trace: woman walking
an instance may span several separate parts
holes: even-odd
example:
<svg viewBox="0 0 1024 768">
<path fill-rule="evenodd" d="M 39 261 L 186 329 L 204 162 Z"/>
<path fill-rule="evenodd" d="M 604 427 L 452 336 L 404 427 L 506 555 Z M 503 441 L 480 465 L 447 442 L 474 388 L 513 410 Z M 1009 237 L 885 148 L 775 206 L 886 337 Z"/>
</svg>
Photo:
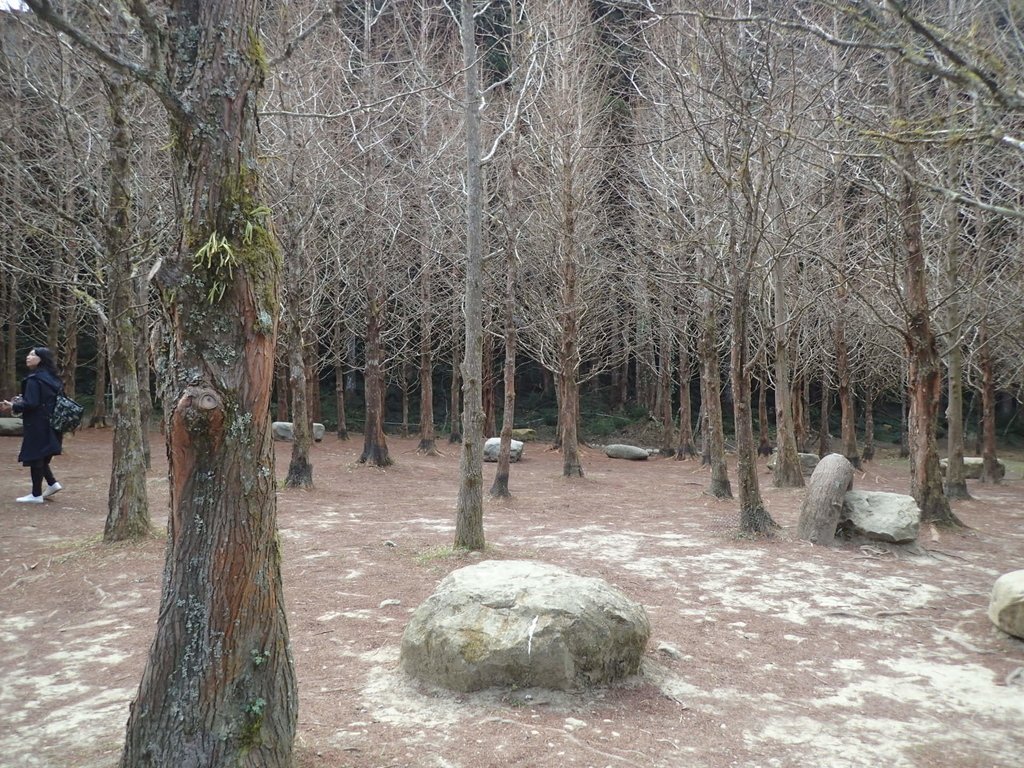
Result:
<svg viewBox="0 0 1024 768">
<path fill-rule="evenodd" d="M 21 384 L 21 394 L 10 401 L 0 402 L 0 413 L 21 415 L 23 420 L 23 439 L 18 459 L 25 466 L 30 468 L 32 487 L 31 493 L 15 500 L 24 503 L 42 503 L 48 498 L 63 489 L 50 470 L 50 463 L 53 456 L 62 454 L 62 436 L 51 427 L 49 421 L 59 392 L 63 391 L 63 385 L 58 375 L 54 356 L 51 350 L 45 347 L 34 347 L 26 355 L 26 365 L 30 371 Z"/>
</svg>

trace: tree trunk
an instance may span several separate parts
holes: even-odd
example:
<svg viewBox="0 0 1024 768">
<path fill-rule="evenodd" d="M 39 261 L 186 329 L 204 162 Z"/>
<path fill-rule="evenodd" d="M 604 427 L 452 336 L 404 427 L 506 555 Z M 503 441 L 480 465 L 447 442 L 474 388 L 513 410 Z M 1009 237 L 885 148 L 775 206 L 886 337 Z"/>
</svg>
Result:
<svg viewBox="0 0 1024 768">
<path fill-rule="evenodd" d="M 134 279 L 134 323 L 137 385 L 139 395 L 140 423 L 144 461 L 147 471 L 151 466 L 151 457 L 152 453 L 150 437 L 154 411 L 150 377 L 153 357 L 149 324 L 150 313 L 149 308 L 150 303 L 148 282 L 140 276 Z"/>
<path fill-rule="evenodd" d="M 697 456 L 697 452 L 693 442 L 693 426 L 691 412 L 690 386 L 692 378 L 692 358 L 689 343 L 689 335 L 690 327 L 688 318 L 681 318 L 678 324 L 679 330 L 679 361 L 680 383 L 679 422 L 678 440 L 676 451 L 676 460 L 684 460 Z"/>
<path fill-rule="evenodd" d="M 757 478 L 756 448 L 753 431 L 751 407 L 752 396 L 747 356 L 747 314 L 749 310 L 749 269 L 752 265 L 752 258 L 747 257 L 734 272 L 731 318 L 732 342 L 730 346 L 730 363 L 737 456 L 737 474 L 740 509 L 740 528 L 742 532 L 758 535 L 771 534 L 778 526 L 764 507 Z"/>
<path fill-rule="evenodd" d="M 983 483 L 1001 483 L 1003 474 L 1000 470 L 996 450 L 996 436 L 994 367 L 988 335 L 987 323 L 983 319 L 979 331 L 979 363 L 982 375 L 981 393 L 982 397 L 982 415 L 981 422 L 983 471 L 981 479 Z"/>
<path fill-rule="evenodd" d="M 433 370 L 432 361 L 433 349 L 431 317 L 430 285 L 428 276 L 421 274 L 421 290 L 422 310 L 420 325 L 419 367 L 418 371 L 420 398 L 419 442 L 416 452 L 429 456 L 437 456 L 436 437 L 433 403 Z"/>
<path fill-rule="evenodd" d="M 943 491 L 947 498 L 963 500 L 971 498 L 967 488 L 964 458 L 963 379 L 963 352 L 960 341 L 961 325 L 960 291 L 958 276 L 959 206 L 954 202 L 946 200 L 944 261 L 943 268 L 945 302 L 945 332 L 948 349 L 946 356 L 947 378 L 947 406 L 946 411 L 947 435 L 947 465 Z M 947 186 L 952 189 L 957 182 L 957 166 L 960 158 L 951 157 L 947 178 Z M 955 108 L 955 99 L 951 99 L 951 106 Z"/>
<path fill-rule="evenodd" d="M 827 376 L 822 376 L 821 385 L 820 417 L 818 435 L 818 447 L 817 451 L 820 458 L 831 453 L 831 440 L 830 427 L 832 400 L 832 395 L 829 381 Z"/>
<path fill-rule="evenodd" d="M 482 398 L 483 331 L 482 282 L 483 243 L 482 239 L 483 196 L 481 166 L 480 107 L 479 77 L 474 6 L 473 0 L 462 0 L 461 31 L 465 71 L 465 99 L 467 166 L 467 198 L 466 202 L 467 244 L 466 280 L 464 305 L 465 319 L 465 351 L 463 365 L 463 434 L 456 515 L 455 547 L 479 551 L 485 548 L 483 520 L 483 439 L 484 417 Z"/>
<path fill-rule="evenodd" d="M 289 407 L 288 363 L 287 359 L 279 362 L 275 367 L 275 392 L 277 397 L 276 402 L 276 420 L 283 422 L 288 421 L 290 408 Z"/>
<path fill-rule="evenodd" d="M 875 454 L 874 437 L 874 427 L 873 412 L 875 396 L 873 389 L 869 388 L 865 393 L 864 418 L 865 447 L 862 453 L 862 460 L 869 461 L 873 460 Z"/>
<path fill-rule="evenodd" d="M 859 469 L 861 461 L 856 432 L 856 416 L 849 364 L 849 355 L 845 337 L 845 292 L 843 290 L 835 323 L 836 357 L 837 362 L 838 396 L 841 412 L 841 435 L 842 453 L 855 469 Z"/>
<path fill-rule="evenodd" d="M 144 437 L 136 349 L 138 316 L 135 310 L 135 286 L 132 274 L 132 250 L 129 243 L 131 199 L 127 187 L 130 171 L 131 136 L 124 104 L 130 89 L 129 80 L 119 73 L 111 73 L 104 77 L 104 89 L 108 100 L 110 120 L 108 209 L 104 228 L 108 319 L 106 336 L 112 395 L 117 415 L 114 425 L 112 465 L 108 496 L 108 511 L 104 531 L 104 542 L 142 539 L 152 533 L 146 482 L 147 457 Z"/>
<path fill-rule="evenodd" d="M 912 176 L 918 166 L 911 144 L 902 144 L 896 147 L 901 168 L 899 195 L 899 216 L 902 233 L 905 262 L 903 274 L 905 323 L 904 336 L 909 363 L 907 376 L 910 392 L 910 403 L 908 436 L 911 462 L 911 493 L 921 510 L 921 521 L 956 527 L 962 525 L 952 511 L 942 489 L 936 437 L 936 420 L 941 393 L 941 364 L 932 327 L 927 285 L 927 268 L 921 230 L 922 216 L 918 199 L 917 186 Z M 901 64 L 894 65 L 895 117 L 905 120 L 909 112 L 905 85 L 902 80 Z"/>
<path fill-rule="evenodd" d="M 280 253 L 260 195 L 255 111 L 264 74 L 259 29 L 262 4 L 222 0 L 201 3 L 173 3 L 167 17 L 165 90 L 158 92 L 170 112 L 170 153 L 175 200 L 181 201 L 179 248 L 167 254 L 155 277 L 170 329 L 174 380 L 168 389 L 177 393 L 166 401 L 170 507 L 165 571 L 156 634 L 136 699 L 131 706 L 121 767 L 177 766 L 286 768 L 291 765 L 297 713 L 297 695 L 281 581 L 273 449 L 269 416 L 279 298 Z"/>
<path fill-rule="evenodd" d="M 773 305 L 775 317 L 774 344 L 775 402 L 776 436 L 775 465 L 773 475 L 774 486 L 782 488 L 797 488 L 805 486 L 797 446 L 797 434 L 791 383 L 792 361 L 791 341 L 792 335 L 790 311 L 785 292 L 784 262 L 778 258 L 773 263 L 771 274 L 773 289 Z"/>
<path fill-rule="evenodd" d="M 371 290 L 368 297 L 366 334 L 364 342 L 365 346 L 364 390 L 365 408 L 364 445 L 362 453 L 358 461 L 380 467 L 390 466 L 393 462 L 389 454 L 384 428 L 384 381 L 381 364 L 382 358 L 381 339 L 382 309 L 377 291 Z"/>
<path fill-rule="evenodd" d="M 108 384 L 107 380 L 108 366 L 108 360 L 107 351 L 109 347 L 108 330 L 101 322 L 97 329 L 96 379 L 95 380 L 93 409 L 89 419 L 88 427 L 104 427 L 108 425 L 107 412 L 107 396 Z"/>
<path fill-rule="evenodd" d="M 410 396 L 409 392 L 410 388 L 411 380 L 408 363 L 403 361 L 399 367 L 400 375 L 401 406 L 402 414 L 400 426 L 400 436 L 404 438 L 409 436 L 410 430 Z"/>
<path fill-rule="evenodd" d="M 713 294 L 709 291 L 705 291 L 704 310 L 704 323 L 700 347 L 701 371 L 703 386 L 702 408 L 706 419 L 706 428 L 704 452 L 711 467 L 711 480 L 709 492 L 717 498 L 732 498 L 732 494 L 725 454 L 725 443 L 722 413 L 720 365 L 717 343 L 717 330 L 715 322 L 716 309 Z"/>
<path fill-rule="evenodd" d="M 673 341 L 672 331 L 666 323 L 662 323 L 659 343 L 658 378 L 658 399 L 659 417 L 661 424 L 661 444 L 659 452 L 662 456 L 669 457 L 673 456 L 675 452 L 675 435 L 674 416 L 672 404 L 672 383 Z"/>
<path fill-rule="evenodd" d="M 821 459 L 815 468 L 808 485 L 807 495 L 802 506 L 796 533 L 798 538 L 818 545 L 828 545 L 833 544 L 846 492 L 852 489 L 854 468 L 850 461 L 840 454 L 830 454 Z"/>
<path fill-rule="evenodd" d="M 579 399 L 578 383 L 574 375 L 561 375 L 558 380 L 560 385 L 559 410 L 559 433 L 561 437 L 561 449 L 563 457 L 563 469 L 562 473 L 564 477 L 583 477 L 584 473 L 579 453 L 579 444 L 577 428 L 577 422 Z"/>
<path fill-rule="evenodd" d="M 767 373 L 762 378 L 758 380 L 758 445 L 757 452 L 759 456 L 769 456 L 772 451 L 771 443 L 769 433 L 770 429 L 768 417 L 767 398 Z"/>
<path fill-rule="evenodd" d="M 517 345 L 514 292 L 516 277 L 515 254 L 510 250 L 506 268 L 506 284 L 504 314 L 504 334 L 505 338 L 503 380 L 504 386 L 504 396 L 500 447 L 495 477 L 489 492 L 492 497 L 510 497 L 509 482 L 510 473 L 512 432 L 514 424 L 515 401 L 516 397 L 515 380 Z"/>
<path fill-rule="evenodd" d="M 304 345 L 301 324 L 302 310 L 299 304 L 300 298 L 295 288 L 303 284 L 289 267 L 295 260 L 285 262 L 286 285 L 284 295 L 283 339 L 287 357 L 289 390 L 291 403 L 291 418 L 293 433 L 290 461 L 284 487 L 290 488 L 313 489 L 313 469 L 309 459 L 309 453 L 312 443 L 312 426 L 307 404 L 307 384 L 306 369 L 303 354 Z"/>
<path fill-rule="evenodd" d="M 337 424 L 336 434 L 339 440 L 347 440 L 349 436 L 347 425 L 346 402 L 344 369 L 339 361 L 335 366 L 335 398 L 337 417 Z"/>
<path fill-rule="evenodd" d="M 450 392 L 450 416 L 451 430 L 449 436 L 449 444 L 462 443 L 462 398 L 461 393 L 462 387 L 460 369 L 460 359 L 462 355 L 462 346 L 456 343 L 453 350 L 452 378 Z"/>
</svg>

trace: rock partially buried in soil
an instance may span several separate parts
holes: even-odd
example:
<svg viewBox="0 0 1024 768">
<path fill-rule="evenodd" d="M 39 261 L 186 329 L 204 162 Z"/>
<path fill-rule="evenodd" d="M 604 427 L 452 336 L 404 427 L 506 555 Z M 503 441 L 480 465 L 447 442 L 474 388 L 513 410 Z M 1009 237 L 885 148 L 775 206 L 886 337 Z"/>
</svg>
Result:
<svg viewBox="0 0 1024 768">
<path fill-rule="evenodd" d="M 917 540 L 920 523 L 920 509 L 912 496 L 887 492 L 852 490 L 844 495 L 843 504 L 839 522 L 839 530 L 875 540 L 893 543 L 908 543 Z"/>
<path fill-rule="evenodd" d="M 290 442 L 294 440 L 294 426 L 292 422 L 272 422 L 272 435 L 275 440 Z M 325 425 L 318 423 L 313 423 L 312 428 L 314 442 L 321 442 L 325 436 L 326 430 Z"/>
<path fill-rule="evenodd" d="M 635 446 L 624 444 L 612 444 L 605 447 L 605 453 L 608 457 L 613 458 L 631 460 L 647 460 L 649 457 L 649 453 L 646 449 Z"/>
<path fill-rule="evenodd" d="M 501 440 L 499 437 L 493 437 L 486 440 L 484 446 L 483 461 L 488 462 L 497 462 L 499 457 Z M 510 462 L 518 462 L 522 457 L 524 446 L 523 441 L 513 439 L 510 443 Z"/>
<path fill-rule="evenodd" d="M 1003 631 L 1013 636 L 1024 639 L 1024 569 L 1004 574 L 996 580 L 992 590 L 988 612 L 989 619 Z"/>
<path fill-rule="evenodd" d="M 434 593 L 415 610 L 402 638 L 400 665 L 412 677 L 450 689 L 465 692 L 490 688 L 540 688 L 568 690 L 606 684 L 637 673 L 651 632 L 645 608 L 600 579 L 579 576 L 556 566 L 526 561 L 485 561 L 453 572 L 442 580 Z"/>
</svg>

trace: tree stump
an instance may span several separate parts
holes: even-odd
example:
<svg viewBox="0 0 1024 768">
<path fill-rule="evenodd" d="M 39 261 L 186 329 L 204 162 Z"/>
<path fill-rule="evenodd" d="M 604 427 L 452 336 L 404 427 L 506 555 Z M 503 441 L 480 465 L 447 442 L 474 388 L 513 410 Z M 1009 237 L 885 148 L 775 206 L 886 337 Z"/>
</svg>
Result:
<svg viewBox="0 0 1024 768">
<path fill-rule="evenodd" d="M 836 452 L 824 457 L 815 467 L 808 484 L 808 493 L 803 505 L 797 528 L 797 537 L 819 545 L 827 546 L 833 542 L 841 513 L 846 492 L 852 489 L 854 468 L 847 458 Z"/>
</svg>

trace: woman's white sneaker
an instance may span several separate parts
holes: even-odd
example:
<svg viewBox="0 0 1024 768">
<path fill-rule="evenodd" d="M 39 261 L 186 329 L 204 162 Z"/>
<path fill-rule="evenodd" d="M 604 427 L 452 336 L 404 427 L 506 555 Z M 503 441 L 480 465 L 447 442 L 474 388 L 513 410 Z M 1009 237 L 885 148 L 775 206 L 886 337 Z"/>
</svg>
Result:
<svg viewBox="0 0 1024 768">
<path fill-rule="evenodd" d="M 44 499 L 43 496 L 35 496 L 30 494 L 16 499 L 16 502 L 25 503 L 43 503 Z"/>
<path fill-rule="evenodd" d="M 42 498 L 48 498 L 55 494 L 63 489 L 62 485 L 58 481 L 53 484 L 48 486 L 42 493 Z"/>
</svg>

